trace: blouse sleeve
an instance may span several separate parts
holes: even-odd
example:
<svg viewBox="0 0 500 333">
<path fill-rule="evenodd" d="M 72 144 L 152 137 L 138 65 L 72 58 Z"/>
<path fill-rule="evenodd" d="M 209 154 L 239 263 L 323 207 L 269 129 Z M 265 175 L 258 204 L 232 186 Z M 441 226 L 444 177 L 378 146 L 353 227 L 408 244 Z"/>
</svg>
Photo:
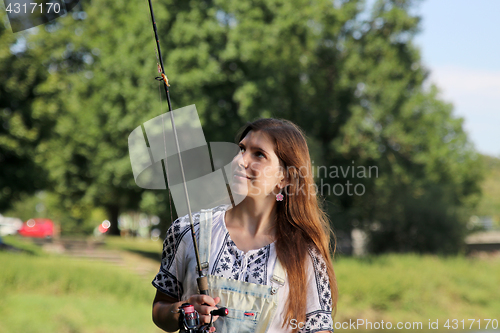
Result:
<svg viewBox="0 0 500 333">
<path fill-rule="evenodd" d="M 163 249 L 160 270 L 152 282 L 153 286 L 163 293 L 180 301 L 184 291 L 183 282 L 186 274 L 187 264 L 187 252 L 189 245 L 187 240 L 189 237 L 189 221 L 186 216 L 174 221 L 168 230 L 163 245 Z"/>
<path fill-rule="evenodd" d="M 310 257 L 309 264 L 313 268 L 307 270 L 309 274 L 308 279 L 308 295 L 306 315 L 306 323 L 300 331 L 302 333 L 311 333 L 325 331 L 333 332 L 332 305 L 332 298 L 329 279 L 327 272 L 327 267 L 324 259 L 317 249 L 311 247 L 309 250 Z"/>
</svg>

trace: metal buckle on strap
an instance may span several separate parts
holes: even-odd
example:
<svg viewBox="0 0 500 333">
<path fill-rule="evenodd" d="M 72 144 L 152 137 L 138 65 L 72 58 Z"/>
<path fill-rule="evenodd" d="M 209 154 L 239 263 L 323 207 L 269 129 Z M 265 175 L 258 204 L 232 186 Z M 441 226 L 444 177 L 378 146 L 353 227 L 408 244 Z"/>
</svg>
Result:
<svg viewBox="0 0 500 333">
<path fill-rule="evenodd" d="M 284 285 L 285 283 L 286 282 L 282 279 L 278 277 L 273 275 L 273 276 L 271 279 L 271 295 L 273 295 L 277 293 L 278 289 Z M 273 285 L 273 283 L 277 284 L 277 286 L 275 285 Z"/>
</svg>

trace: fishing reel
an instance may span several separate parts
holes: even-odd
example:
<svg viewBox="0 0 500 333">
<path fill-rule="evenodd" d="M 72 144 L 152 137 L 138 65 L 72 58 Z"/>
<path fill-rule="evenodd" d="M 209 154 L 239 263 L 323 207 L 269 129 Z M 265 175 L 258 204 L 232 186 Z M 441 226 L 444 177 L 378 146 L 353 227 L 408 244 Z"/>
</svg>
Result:
<svg viewBox="0 0 500 333">
<path fill-rule="evenodd" d="M 179 322 L 180 332 L 185 333 L 204 333 L 215 332 L 215 328 L 213 324 L 213 316 L 226 316 L 228 313 L 228 309 L 223 307 L 216 310 L 212 310 L 210 313 L 211 318 L 209 324 L 205 324 L 200 326 L 199 316 L 198 312 L 194 308 L 194 306 L 188 303 L 183 303 L 179 309 Z"/>
</svg>

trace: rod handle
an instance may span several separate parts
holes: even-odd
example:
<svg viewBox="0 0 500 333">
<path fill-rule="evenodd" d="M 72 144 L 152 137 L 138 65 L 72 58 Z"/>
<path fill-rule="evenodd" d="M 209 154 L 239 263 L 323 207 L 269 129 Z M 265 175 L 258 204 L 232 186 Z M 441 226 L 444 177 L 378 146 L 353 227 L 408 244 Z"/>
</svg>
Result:
<svg viewBox="0 0 500 333">
<path fill-rule="evenodd" d="M 208 281 L 206 276 L 202 276 L 197 278 L 197 283 L 200 294 L 204 295 L 208 295 Z"/>
</svg>

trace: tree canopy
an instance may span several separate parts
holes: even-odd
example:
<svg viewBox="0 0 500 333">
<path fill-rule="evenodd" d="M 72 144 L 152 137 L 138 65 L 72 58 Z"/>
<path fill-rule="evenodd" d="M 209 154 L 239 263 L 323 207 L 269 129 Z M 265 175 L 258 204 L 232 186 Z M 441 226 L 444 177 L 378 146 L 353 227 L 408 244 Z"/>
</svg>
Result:
<svg viewBox="0 0 500 333">
<path fill-rule="evenodd" d="M 42 139 L 50 137 L 48 131 L 51 124 L 38 117 L 33 110 L 33 106 L 36 96 L 36 89 L 47 77 L 46 69 L 42 66 L 35 52 L 29 53 L 17 51 L 26 41 L 25 34 L 15 35 L 8 31 L 6 25 L 0 24 L 0 210 L 8 209 L 13 201 L 20 199 L 21 195 L 43 189 L 46 185 L 46 171 L 35 162 L 35 149 Z M 0 18 L 4 20 L 6 15 L 2 11 Z"/>
<path fill-rule="evenodd" d="M 452 106 L 440 100 L 438 88 L 425 84 L 428 73 L 412 40 L 419 29 L 420 18 L 410 13 L 414 2 L 407 0 L 379 0 L 368 13 L 363 1 L 297 0 L 191 0 L 168 0 L 154 3 L 161 44 L 174 108 L 196 103 L 207 141 L 233 141 L 237 130 L 247 121 L 260 117 L 286 118 L 300 125 L 307 135 L 319 192 L 323 196 L 335 230 L 340 233 L 359 227 L 369 232 L 372 251 L 457 251 L 461 244 L 467 212 L 477 199 L 481 174 L 476 153 L 463 129 L 463 120 L 453 115 Z M 106 208 L 114 226 L 121 210 L 142 208 L 161 215 L 168 221 L 168 194 L 141 190 L 135 185 L 127 151 L 127 136 L 135 127 L 168 110 L 158 97 L 162 92 L 153 78 L 157 75 L 154 39 L 147 4 L 120 0 L 93 0 L 84 2 L 69 15 L 37 29 L 37 33 L 27 35 L 27 48 L 17 56 L 5 51 L 0 66 L 0 71 L 23 67 L 20 59 L 36 59 L 30 64 L 39 79 L 30 81 L 33 93 L 25 107 L 11 107 L 13 114 L 27 109 L 26 127 L 31 118 L 43 120 L 41 130 L 51 134 L 32 140 L 36 155 L 30 161 L 47 172 L 51 190 L 59 194 L 65 207 L 79 211 L 82 219 L 90 206 Z M 13 45 L 15 37 L 4 29 L 0 33 L 4 45 Z M 18 132 L 10 130 L 8 138 L 13 139 Z M 374 171 L 371 175 L 361 173 L 362 169 Z M 16 99 L 7 94 L 9 103 Z"/>
</svg>

